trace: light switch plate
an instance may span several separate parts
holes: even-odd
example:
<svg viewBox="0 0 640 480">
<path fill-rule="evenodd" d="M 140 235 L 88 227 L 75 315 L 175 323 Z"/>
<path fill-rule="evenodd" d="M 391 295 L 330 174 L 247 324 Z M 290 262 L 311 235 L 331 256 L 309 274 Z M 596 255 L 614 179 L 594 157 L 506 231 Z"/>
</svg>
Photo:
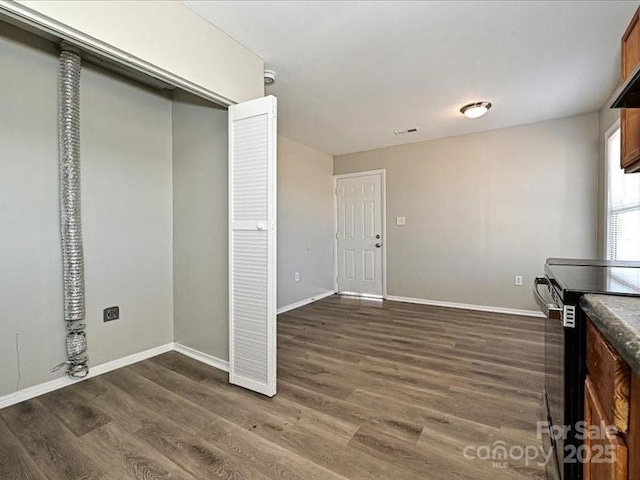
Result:
<svg viewBox="0 0 640 480">
<path fill-rule="evenodd" d="M 396 224 L 399 226 L 405 225 L 406 221 L 406 218 L 404 217 L 397 217 L 396 220 Z"/>
</svg>

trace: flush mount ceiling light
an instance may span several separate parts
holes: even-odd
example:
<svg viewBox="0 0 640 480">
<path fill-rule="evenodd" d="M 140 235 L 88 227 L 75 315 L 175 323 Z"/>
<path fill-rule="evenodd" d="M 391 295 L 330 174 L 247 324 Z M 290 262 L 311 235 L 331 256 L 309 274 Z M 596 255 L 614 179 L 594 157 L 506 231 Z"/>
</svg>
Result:
<svg viewBox="0 0 640 480">
<path fill-rule="evenodd" d="M 464 106 L 459 111 L 468 118 L 474 119 L 482 116 L 486 114 L 491 107 L 491 102 L 482 101 L 484 102 L 479 102 L 468 104 Z"/>
</svg>

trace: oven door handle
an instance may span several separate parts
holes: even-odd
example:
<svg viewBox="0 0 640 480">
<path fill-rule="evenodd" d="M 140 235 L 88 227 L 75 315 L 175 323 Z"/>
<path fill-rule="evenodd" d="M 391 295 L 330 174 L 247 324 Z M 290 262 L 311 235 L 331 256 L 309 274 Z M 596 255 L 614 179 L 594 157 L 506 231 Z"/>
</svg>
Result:
<svg viewBox="0 0 640 480">
<path fill-rule="evenodd" d="M 536 277 L 533 284 L 533 289 L 535 301 L 542 312 L 547 318 L 554 320 L 562 320 L 563 310 L 556 305 L 552 303 L 548 303 L 542 296 L 538 288 L 539 285 L 549 285 L 549 280 L 545 277 Z"/>
</svg>

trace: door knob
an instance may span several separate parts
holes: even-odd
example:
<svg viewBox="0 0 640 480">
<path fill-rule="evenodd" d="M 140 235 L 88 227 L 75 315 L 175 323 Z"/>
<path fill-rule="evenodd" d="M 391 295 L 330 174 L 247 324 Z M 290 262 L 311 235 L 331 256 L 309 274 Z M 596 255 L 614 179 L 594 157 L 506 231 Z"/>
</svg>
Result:
<svg viewBox="0 0 640 480">
<path fill-rule="evenodd" d="M 376 248 L 380 248 L 381 247 L 381 243 L 377 243 L 375 244 Z"/>
<path fill-rule="evenodd" d="M 382 238 L 381 237 L 380 234 L 376 234 L 375 238 L 378 239 Z"/>
</svg>

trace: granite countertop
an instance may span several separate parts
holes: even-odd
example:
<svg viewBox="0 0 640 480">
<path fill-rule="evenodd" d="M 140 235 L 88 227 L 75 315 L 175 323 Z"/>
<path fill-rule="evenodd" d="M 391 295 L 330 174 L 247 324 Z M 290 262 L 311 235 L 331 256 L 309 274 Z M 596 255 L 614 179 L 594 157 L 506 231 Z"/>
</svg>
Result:
<svg viewBox="0 0 640 480">
<path fill-rule="evenodd" d="M 587 294 L 582 297 L 581 306 L 598 329 L 637 374 L 640 375 L 640 298 L 608 295 Z"/>
</svg>

